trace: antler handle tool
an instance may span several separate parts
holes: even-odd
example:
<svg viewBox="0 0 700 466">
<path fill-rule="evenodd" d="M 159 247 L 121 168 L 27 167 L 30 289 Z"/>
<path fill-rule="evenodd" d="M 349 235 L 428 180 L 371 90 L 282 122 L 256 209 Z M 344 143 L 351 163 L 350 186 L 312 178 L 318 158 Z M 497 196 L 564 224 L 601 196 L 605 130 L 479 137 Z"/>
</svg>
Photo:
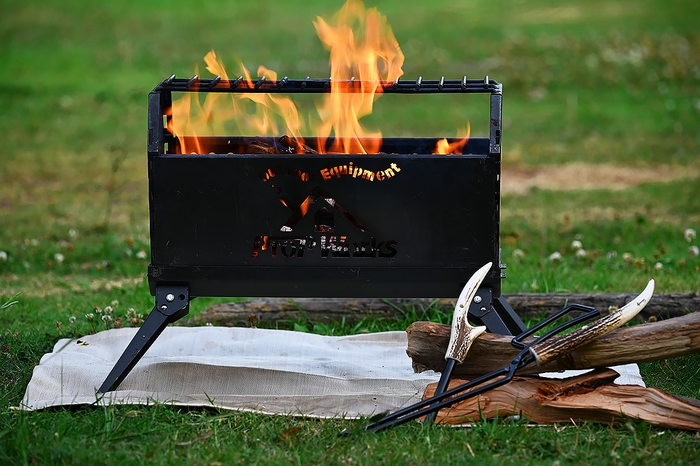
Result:
<svg viewBox="0 0 700 466">
<path fill-rule="evenodd" d="M 445 356 L 446 363 L 435 391 L 435 395 L 443 394 L 448 385 L 455 365 L 463 363 L 465 357 L 476 338 L 486 330 L 485 326 L 472 327 L 467 320 L 470 304 L 473 300 L 482 282 L 492 266 L 492 262 L 489 262 L 474 273 L 464 287 L 456 303 L 452 320 L 450 338 Z M 424 422 L 427 426 L 433 423 L 437 415 L 437 410 L 426 416 Z"/>
<path fill-rule="evenodd" d="M 543 364 L 569 353 L 578 347 L 594 340 L 628 322 L 642 310 L 653 296 L 655 280 L 651 279 L 641 294 L 621 308 L 559 338 L 550 340 L 551 337 L 579 323 L 584 322 L 602 314 L 596 309 L 579 305 L 570 305 L 512 339 L 512 344 L 522 350 L 508 366 L 477 378 L 390 414 L 375 422 L 363 426 L 363 430 L 375 432 L 425 416 L 505 384 L 512 380 L 516 371 L 531 363 Z M 530 344 L 526 344 L 521 341 L 549 325 L 572 310 L 587 311 L 585 315 L 574 318 L 539 336 Z M 341 434 L 351 433 L 346 431 Z"/>
<path fill-rule="evenodd" d="M 569 333 L 558 339 L 545 340 L 533 343 L 529 348 L 529 352 L 534 357 L 536 365 L 542 365 L 572 351 L 576 348 L 592 341 L 624 325 L 637 315 L 646 305 L 653 295 L 655 282 L 652 278 L 648 283 L 643 292 L 624 306 L 593 322 Z"/>
</svg>

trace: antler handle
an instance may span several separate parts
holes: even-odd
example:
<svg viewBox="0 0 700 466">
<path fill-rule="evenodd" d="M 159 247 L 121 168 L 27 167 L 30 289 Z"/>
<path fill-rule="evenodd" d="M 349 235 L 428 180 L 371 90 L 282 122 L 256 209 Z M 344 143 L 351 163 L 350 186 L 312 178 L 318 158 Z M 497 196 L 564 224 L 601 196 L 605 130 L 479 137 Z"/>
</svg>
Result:
<svg viewBox="0 0 700 466">
<path fill-rule="evenodd" d="M 654 280 L 651 279 L 641 294 L 621 308 L 599 319 L 557 339 L 550 339 L 535 344 L 530 348 L 530 352 L 535 359 L 537 365 L 543 365 L 559 357 L 572 351 L 576 348 L 596 339 L 625 324 L 637 315 L 646 305 L 652 297 L 654 289 Z"/>
<path fill-rule="evenodd" d="M 469 307 L 480 285 L 492 266 L 492 262 L 489 262 L 476 271 L 464 287 L 458 299 L 453 315 L 450 339 L 444 359 L 453 359 L 460 364 L 463 362 L 465 357 L 474 340 L 486 330 L 486 326 L 472 327 L 467 320 L 468 316 Z"/>
</svg>

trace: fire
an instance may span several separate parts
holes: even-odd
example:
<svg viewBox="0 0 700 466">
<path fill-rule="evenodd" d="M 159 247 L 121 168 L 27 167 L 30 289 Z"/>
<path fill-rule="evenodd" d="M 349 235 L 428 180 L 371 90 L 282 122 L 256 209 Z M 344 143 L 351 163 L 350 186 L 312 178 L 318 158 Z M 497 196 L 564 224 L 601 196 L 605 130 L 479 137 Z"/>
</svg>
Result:
<svg viewBox="0 0 700 466">
<path fill-rule="evenodd" d="M 220 134 L 225 133 L 226 124 L 233 121 L 242 135 L 261 135 L 272 136 L 281 134 L 281 128 L 284 133 L 296 138 L 302 143 L 301 132 L 302 124 L 294 102 L 287 96 L 266 93 L 262 94 L 209 93 L 202 104 L 198 98 L 197 93 L 186 93 L 179 99 L 173 101 L 171 113 L 172 119 L 169 128 L 173 134 L 193 136 L 193 147 L 187 146 L 181 138 L 181 152 L 186 153 L 203 153 L 197 136 Z M 228 81 L 229 77 L 223 64 L 214 51 L 210 51 L 204 58 L 208 71 Z M 277 80 L 277 73 L 260 65 L 257 76 L 264 76 L 273 83 Z M 240 63 L 240 76 L 253 88 L 254 83 L 248 70 Z"/>
<path fill-rule="evenodd" d="M 342 89 L 338 86 L 331 85 L 331 91 L 318 110 L 322 123 L 316 131 L 322 141 L 319 145 L 323 149 L 326 138 L 333 132 L 336 138 L 331 148 L 331 152 L 352 153 L 377 153 L 381 145 L 381 131 L 371 132 L 363 129 L 359 121 L 362 117 L 372 113 L 374 102 L 381 90 L 379 82 L 383 80 L 393 81 L 403 75 L 402 67 L 404 56 L 384 16 L 379 13 L 375 7 L 365 11 L 363 3 L 358 0 L 349 0 L 336 15 L 333 26 L 318 16 L 314 25 L 321 41 L 330 52 L 331 83 L 355 79 L 359 80 L 359 89 Z"/>
<path fill-rule="evenodd" d="M 381 150 L 382 132 L 364 129 L 359 120 L 372 113 L 374 103 L 382 94 L 381 82 L 393 82 L 403 75 L 404 55 L 385 17 L 374 8 L 365 9 L 361 0 L 348 0 L 329 22 L 319 16 L 313 23 L 322 44 L 330 51 L 330 91 L 315 105 L 320 119 L 301 118 L 294 102 L 284 94 L 268 93 L 207 93 L 203 103 L 198 93 L 187 92 L 178 99 L 173 101 L 168 128 L 176 136 L 188 136 L 187 140 L 179 137 L 181 153 L 202 153 L 203 146 L 199 138 L 214 135 L 230 134 L 233 126 L 239 136 L 263 136 L 278 137 L 284 134 L 295 140 L 296 147 L 303 147 L 305 142 L 301 135 L 308 131 L 317 137 L 316 152 L 325 153 L 327 139 L 334 138 L 328 152 L 337 153 L 376 153 Z M 257 69 L 257 79 L 252 78 L 251 73 L 240 63 L 238 74 L 231 79 L 223 64 L 213 50 L 204 57 L 207 71 L 225 81 L 242 80 L 251 89 L 260 78 L 273 83 L 277 82 L 277 72 L 261 66 Z M 467 138 L 449 144 L 446 139 L 439 141 L 433 152 L 437 154 L 459 154 L 470 136 L 467 128 Z M 340 82 L 351 82 L 350 86 L 339 86 Z"/>
<path fill-rule="evenodd" d="M 461 132 L 462 134 L 466 133 L 466 137 L 450 143 L 444 138 L 438 141 L 434 150 L 433 154 L 450 155 L 452 154 L 457 155 L 461 155 L 463 147 L 465 146 L 469 139 L 470 135 L 470 126 L 469 123 L 466 130 Z"/>
</svg>

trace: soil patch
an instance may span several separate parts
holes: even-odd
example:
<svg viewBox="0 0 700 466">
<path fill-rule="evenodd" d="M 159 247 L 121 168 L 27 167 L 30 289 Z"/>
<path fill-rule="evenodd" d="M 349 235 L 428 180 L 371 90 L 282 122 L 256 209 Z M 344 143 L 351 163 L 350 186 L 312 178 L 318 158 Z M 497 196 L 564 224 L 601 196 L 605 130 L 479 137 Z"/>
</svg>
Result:
<svg viewBox="0 0 700 466">
<path fill-rule="evenodd" d="M 548 190 L 581 190 L 600 189 L 619 190 L 629 188 L 647 182 L 668 182 L 683 178 L 698 176 L 699 170 L 695 167 L 663 166 L 649 167 L 631 167 L 609 164 L 576 164 L 536 167 L 502 167 L 502 192 L 510 194 L 524 194 L 533 188 Z"/>
</svg>

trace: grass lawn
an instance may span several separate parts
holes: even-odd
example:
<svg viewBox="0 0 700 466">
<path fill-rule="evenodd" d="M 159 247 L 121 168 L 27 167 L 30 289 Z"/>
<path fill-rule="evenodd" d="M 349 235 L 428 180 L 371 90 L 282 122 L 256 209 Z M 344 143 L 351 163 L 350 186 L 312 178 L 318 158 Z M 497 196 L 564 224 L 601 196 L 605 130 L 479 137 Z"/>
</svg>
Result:
<svg viewBox="0 0 700 466">
<path fill-rule="evenodd" d="M 428 428 L 411 424 L 378 434 L 338 439 L 338 430 L 357 425 L 357 421 L 290 418 L 159 406 L 52 409 L 36 413 L 10 410 L 19 404 L 35 364 L 61 337 L 76 337 L 114 325 L 85 315 L 110 306 L 123 325 L 132 325 L 153 306 L 144 278 L 149 255 L 146 153 L 146 95 L 169 74 L 207 76 L 202 58 L 212 48 L 233 69 L 239 60 L 254 71 L 261 64 L 294 78 L 328 76 L 327 53 L 318 40 L 312 22 L 318 15 L 328 18 L 343 2 L 248 2 L 122 1 L 97 3 L 84 0 L 0 2 L 0 126 L 4 138 L 0 160 L 0 464 L 99 463 L 286 464 L 415 464 L 478 461 L 484 464 L 690 464 L 698 461 L 699 434 L 658 429 L 633 420 L 616 426 L 578 425 L 533 428 L 519 422 L 483 422 L 470 429 Z M 700 34 L 697 28 L 700 3 L 680 0 L 619 1 L 447 1 L 438 3 L 408 1 L 367 3 L 386 15 L 406 57 L 405 78 L 491 77 L 504 84 L 504 167 L 535 169 L 576 163 L 601 170 L 674 170 L 682 175 L 634 184 L 625 178 L 583 189 L 532 189 L 502 196 L 501 242 L 508 273 L 503 292 L 638 292 L 652 276 L 660 293 L 700 291 L 700 256 L 692 255 L 700 240 L 686 230 L 700 231 Z M 471 120 L 473 134 L 479 134 L 483 102 L 456 104 L 439 98 L 408 102 L 398 109 L 397 99 L 383 98 L 365 123 L 390 135 L 453 133 Z M 641 365 L 647 384 L 700 400 L 700 360 L 697 356 Z M 405 328 L 406 322 L 368 322 L 353 328 L 298 325 L 313 331 L 337 334 Z M 211 305 L 214 299 L 196 299 L 190 308 L 193 315 Z M 577 255 L 571 243 L 579 240 L 587 253 Z"/>
</svg>

